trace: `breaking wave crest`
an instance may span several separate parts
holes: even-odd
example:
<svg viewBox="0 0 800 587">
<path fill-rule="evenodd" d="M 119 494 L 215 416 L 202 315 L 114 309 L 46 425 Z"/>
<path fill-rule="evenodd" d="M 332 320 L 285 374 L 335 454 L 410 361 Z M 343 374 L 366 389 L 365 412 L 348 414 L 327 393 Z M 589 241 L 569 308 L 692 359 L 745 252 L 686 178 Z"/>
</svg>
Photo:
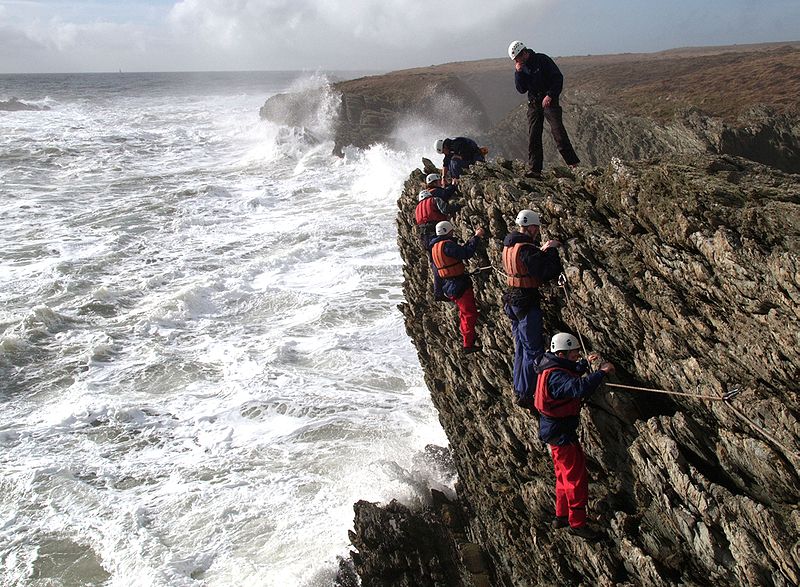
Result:
<svg viewBox="0 0 800 587">
<path fill-rule="evenodd" d="M 58 98 L 58 108 L 36 117 L 0 119 L 8 150 L 27 153 L 23 158 L 0 158 L 0 176 L 20 187 L 13 197 L 0 197 L 0 211 L 9 222 L 1 244 L 4 271 L 0 272 L 0 444 L 5 452 L 0 485 L 0 556 L 5 570 L 0 586 L 31 582 L 166 585 L 324 585 L 346 547 L 355 500 L 417 499 L 426 482 L 446 488 L 453 480 L 418 457 L 425 445 L 446 443 L 396 306 L 401 299 L 401 261 L 395 247 L 395 201 L 409 168 L 418 165 L 420 153 L 376 145 L 332 158 L 332 105 L 337 102 L 324 79 L 298 82 L 324 98 L 305 126 L 286 127 L 258 120 L 263 90 L 225 94 L 217 87 L 188 98 L 179 83 L 145 94 L 126 91 L 91 102 Z"/>
</svg>

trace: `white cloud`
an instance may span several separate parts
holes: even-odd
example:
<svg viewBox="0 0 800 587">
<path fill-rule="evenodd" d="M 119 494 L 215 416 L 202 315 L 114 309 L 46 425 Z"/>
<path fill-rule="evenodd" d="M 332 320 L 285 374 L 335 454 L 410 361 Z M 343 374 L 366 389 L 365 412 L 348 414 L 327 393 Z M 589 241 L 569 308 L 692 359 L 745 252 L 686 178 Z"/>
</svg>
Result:
<svg viewBox="0 0 800 587">
<path fill-rule="evenodd" d="M 690 0 L 652 5 L 635 0 L 609 0 L 600 5 L 594 0 L 462 0 L 457 3 L 434 3 L 424 0 L 141 0 L 112 3 L 105 0 L 0 0 L 0 72 L 33 71 L 113 71 L 119 67 L 128 70 L 290 69 L 394 69 L 454 61 L 504 56 L 509 41 L 515 37 L 552 56 L 621 51 L 650 51 L 691 44 L 716 44 L 792 40 L 800 28 L 800 4 L 795 0 L 760 2 L 757 16 L 752 14 L 752 0 L 709 0 L 721 18 L 691 17 L 701 8 Z M 704 15 L 713 9 L 703 4 Z"/>
<path fill-rule="evenodd" d="M 169 19 L 177 34 L 202 40 L 205 44 L 236 53 L 247 51 L 259 51 L 268 56 L 280 54 L 289 68 L 318 67 L 332 67 L 334 62 L 355 68 L 380 67 L 379 57 L 398 63 L 405 57 L 436 53 L 439 48 L 457 48 L 477 42 L 476 35 L 481 29 L 510 16 L 520 5 L 519 0 L 464 0 L 456 5 L 433 8 L 430 2 L 422 0 L 386 0 L 379 2 L 372 0 L 261 0 L 181 0 L 171 10 Z M 545 5 L 549 0 L 527 2 L 526 15 L 535 13 L 535 7 Z"/>
</svg>

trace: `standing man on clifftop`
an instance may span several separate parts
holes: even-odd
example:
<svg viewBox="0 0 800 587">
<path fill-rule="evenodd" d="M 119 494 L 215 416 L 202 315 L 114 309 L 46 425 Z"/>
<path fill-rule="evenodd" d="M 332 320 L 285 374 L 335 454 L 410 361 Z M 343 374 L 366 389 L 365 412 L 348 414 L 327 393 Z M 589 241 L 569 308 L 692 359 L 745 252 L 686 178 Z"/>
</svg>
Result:
<svg viewBox="0 0 800 587">
<path fill-rule="evenodd" d="M 519 93 L 528 93 L 528 105 L 527 116 L 529 131 L 529 144 L 528 148 L 529 166 L 528 177 L 540 177 L 543 164 L 543 149 L 542 144 L 543 120 L 547 120 L 557 147 L 564 161 L 571 167 L 575 167 L 580 161 L 572 146 L 562 120 L 562 111 L 558 100 L 563 87 L 563 76 L 558 67 L 550 57 L 542 53 L 536 53 L 528 48 L 520 41 L 513 41 L 508 48 L 509 57 L 515 62 L 515 86 Z"/>
</svg>

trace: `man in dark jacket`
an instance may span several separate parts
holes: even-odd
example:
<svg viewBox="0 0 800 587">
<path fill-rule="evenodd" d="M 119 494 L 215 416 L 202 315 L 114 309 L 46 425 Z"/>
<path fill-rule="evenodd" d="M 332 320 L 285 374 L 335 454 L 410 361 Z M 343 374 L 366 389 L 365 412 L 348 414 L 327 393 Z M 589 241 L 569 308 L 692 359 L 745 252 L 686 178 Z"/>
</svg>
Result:
<svg viewBox="0 0 800 587">
<path fill-rule="evenodd" d="M 483 150 L 478 145 L 474 140 L 466 137 L 438 139 L 435 144 L 437 152 L 444 155 L 442 175 L 445 184 L 448 174 L 455 183 L 465 169 L 477 161 L 485 161 Z"/>
<path fill-rule="evenodd" d="M 574 168 L 580 161 L 572 146 L 562 120 L 562 110 L 559 104 L 559 98 L 563 85 L 563 75 L 550 57 L 542 53 L 536 53 L 529 49 L 520 41 L 513 41 L 509 47 L 509 56 L 515 61 L 515 85 L 518 93 L 528 93 L 528 107 L 527 116 L 529 131 L 529 145 L 528 149 L 530 169 L 528 175 L 534 177 L 541 175 L 543 160 L 542 134 L 544 118 L 548 121 L 556 146 L 565 162 Z"/>
<path fill-rule="evenodd" d="M 443 291 L 447 298 L 456 303 L 459 311 L 460 326 L 463 342 L 463 351 L 465 355 L 479 351 L 480 347 L 476 345 L 476 338 L 475 327 L 477 320 L 477 311 L 472 283 L 464 265 L 463 261 L 474 256 L 479 242 L 485 231 L 480 227 L 476 229 L 475 234 L 466 244 L 460 245 L 455 239 L 453 233 L 453 225 L 448 221 L 441 221 L 436 226 L 436 236 L 431 242 L 431 256 L 439 275 L 443 280 Z"/>
<path fill-rule="evenodd" d="M 545 353 L 537 364 L 539 375 L 535 396 L 535 406 L 540 414 L 539 439 L 548 444 L 554 463 L 556 486 L 555 517 L 552 524 L 554 528 L 570 527 L 571 533 L 589 540 L 596 540 L 600 535 L 587 525 L 586 507 L 588 503 L 588 478 L 584 453 L 578 440 L 577 431 L 582 400 L 594 392 L 602 383 L 606 375 L 614 373 L 615 368 L 612 363 L 604 362 L 599 366 L 599 370 L 584 377 L 589 368 L 587 360 L 580 360 L 579 342 L 572 334 L 558 333 L 552 337 L 549 353 Z M 599 356 L 591 354 L 588 359 L 596 360 Z"/>
<path fill-rule="evenodd" d="M 439 276 L 430 256 L 430 249 L 431 241 L 436 237 L 435 228 L 436 224 L 444 220 L 449 220 L 462 206 L 448 201 L 456 194 L 457 186 L 441 187 L 441 176 L 435 173 L 426 175 L 426 187 L 419 194 L 419 201 L 415 210 L 415 218 L 419 231 L 420 241 L 429 258 L 432 272 L 434 287 L 434 301 L 447 301 L 442 290 L 443 282 Z"/>
<path fill-rule="evenodd" d="M 535 363 L 544 351 L 543 317 L 540 305 L 539 286 L 556 277 L 563 271 L 557 248 L 561 244 L 556 240 L 549 240 L 539 247 L 540 219 L 536 212 L 526 209 L 519 212 L 515 221 L 520 229 L 505 236 L 502 259 L 508 288 L 504 296 L 504 311 L 511 321 L 515 345 L 513 369 L 513 385 L 518 405 L 528 409 L 532 408 L 536 382 Z"/>
</svg>

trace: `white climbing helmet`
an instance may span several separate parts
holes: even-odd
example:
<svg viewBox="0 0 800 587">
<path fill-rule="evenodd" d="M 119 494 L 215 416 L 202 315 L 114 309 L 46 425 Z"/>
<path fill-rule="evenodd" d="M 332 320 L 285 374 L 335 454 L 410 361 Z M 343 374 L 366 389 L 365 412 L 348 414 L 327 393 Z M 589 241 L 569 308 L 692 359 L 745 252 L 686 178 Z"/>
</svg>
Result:
<svg viewBox="0 0 800 587">
<path fill-rule="evenodd" d="M 517 225 L 524 227 L 530 226 L 531 225 L 540 226 L 540 218 L 539 214 L 533 211 L 528 209 L 524 209 L 519 212 L 517 216 L 515 221 Z"/>
<path fill-rule="evenodd" d="M 436 173 L 431 173 L 426 176 L 426 184 L 429 185 L 434 182 L 436 181 L 440 181 L 442 179 L 440 174 Z"/>
<path fill-rule="evenodd" d="M 448 221 L 442 221 L 436 224 L 435 231 L 437 236 L 443 236 L 451 233 L 454 229 L 453 224 Z"/>
<path fill-rule="evenodd" d="M 522 41 L 515 40 L 509 45 L 508 50 L 509 57 L 513 60 L 525 49 L 525 45 Z"/>
<path fill-rule="evenodd" d="M 437 153 L 442 154 L 443 152 L 444 139 L 439 139 L 435 141 L 435 149 Z"/>
<path fill-rule="evenodd" d="M 424 189 L 419 192 L 418 196 L 418 200 L 421 201 L 425 199 L 430 196 L 431 196 L 430 192 L 427 191 L 429 190 Z"/>
<path fill-rule="evenodd" d="M 561 351 L 568 351 L 580 348 L 578 339 L 573 335 L 566 333 L 557 333 L 552 337 L 550 347 L 550 352 L 555 353 Z"/>
</svg>

